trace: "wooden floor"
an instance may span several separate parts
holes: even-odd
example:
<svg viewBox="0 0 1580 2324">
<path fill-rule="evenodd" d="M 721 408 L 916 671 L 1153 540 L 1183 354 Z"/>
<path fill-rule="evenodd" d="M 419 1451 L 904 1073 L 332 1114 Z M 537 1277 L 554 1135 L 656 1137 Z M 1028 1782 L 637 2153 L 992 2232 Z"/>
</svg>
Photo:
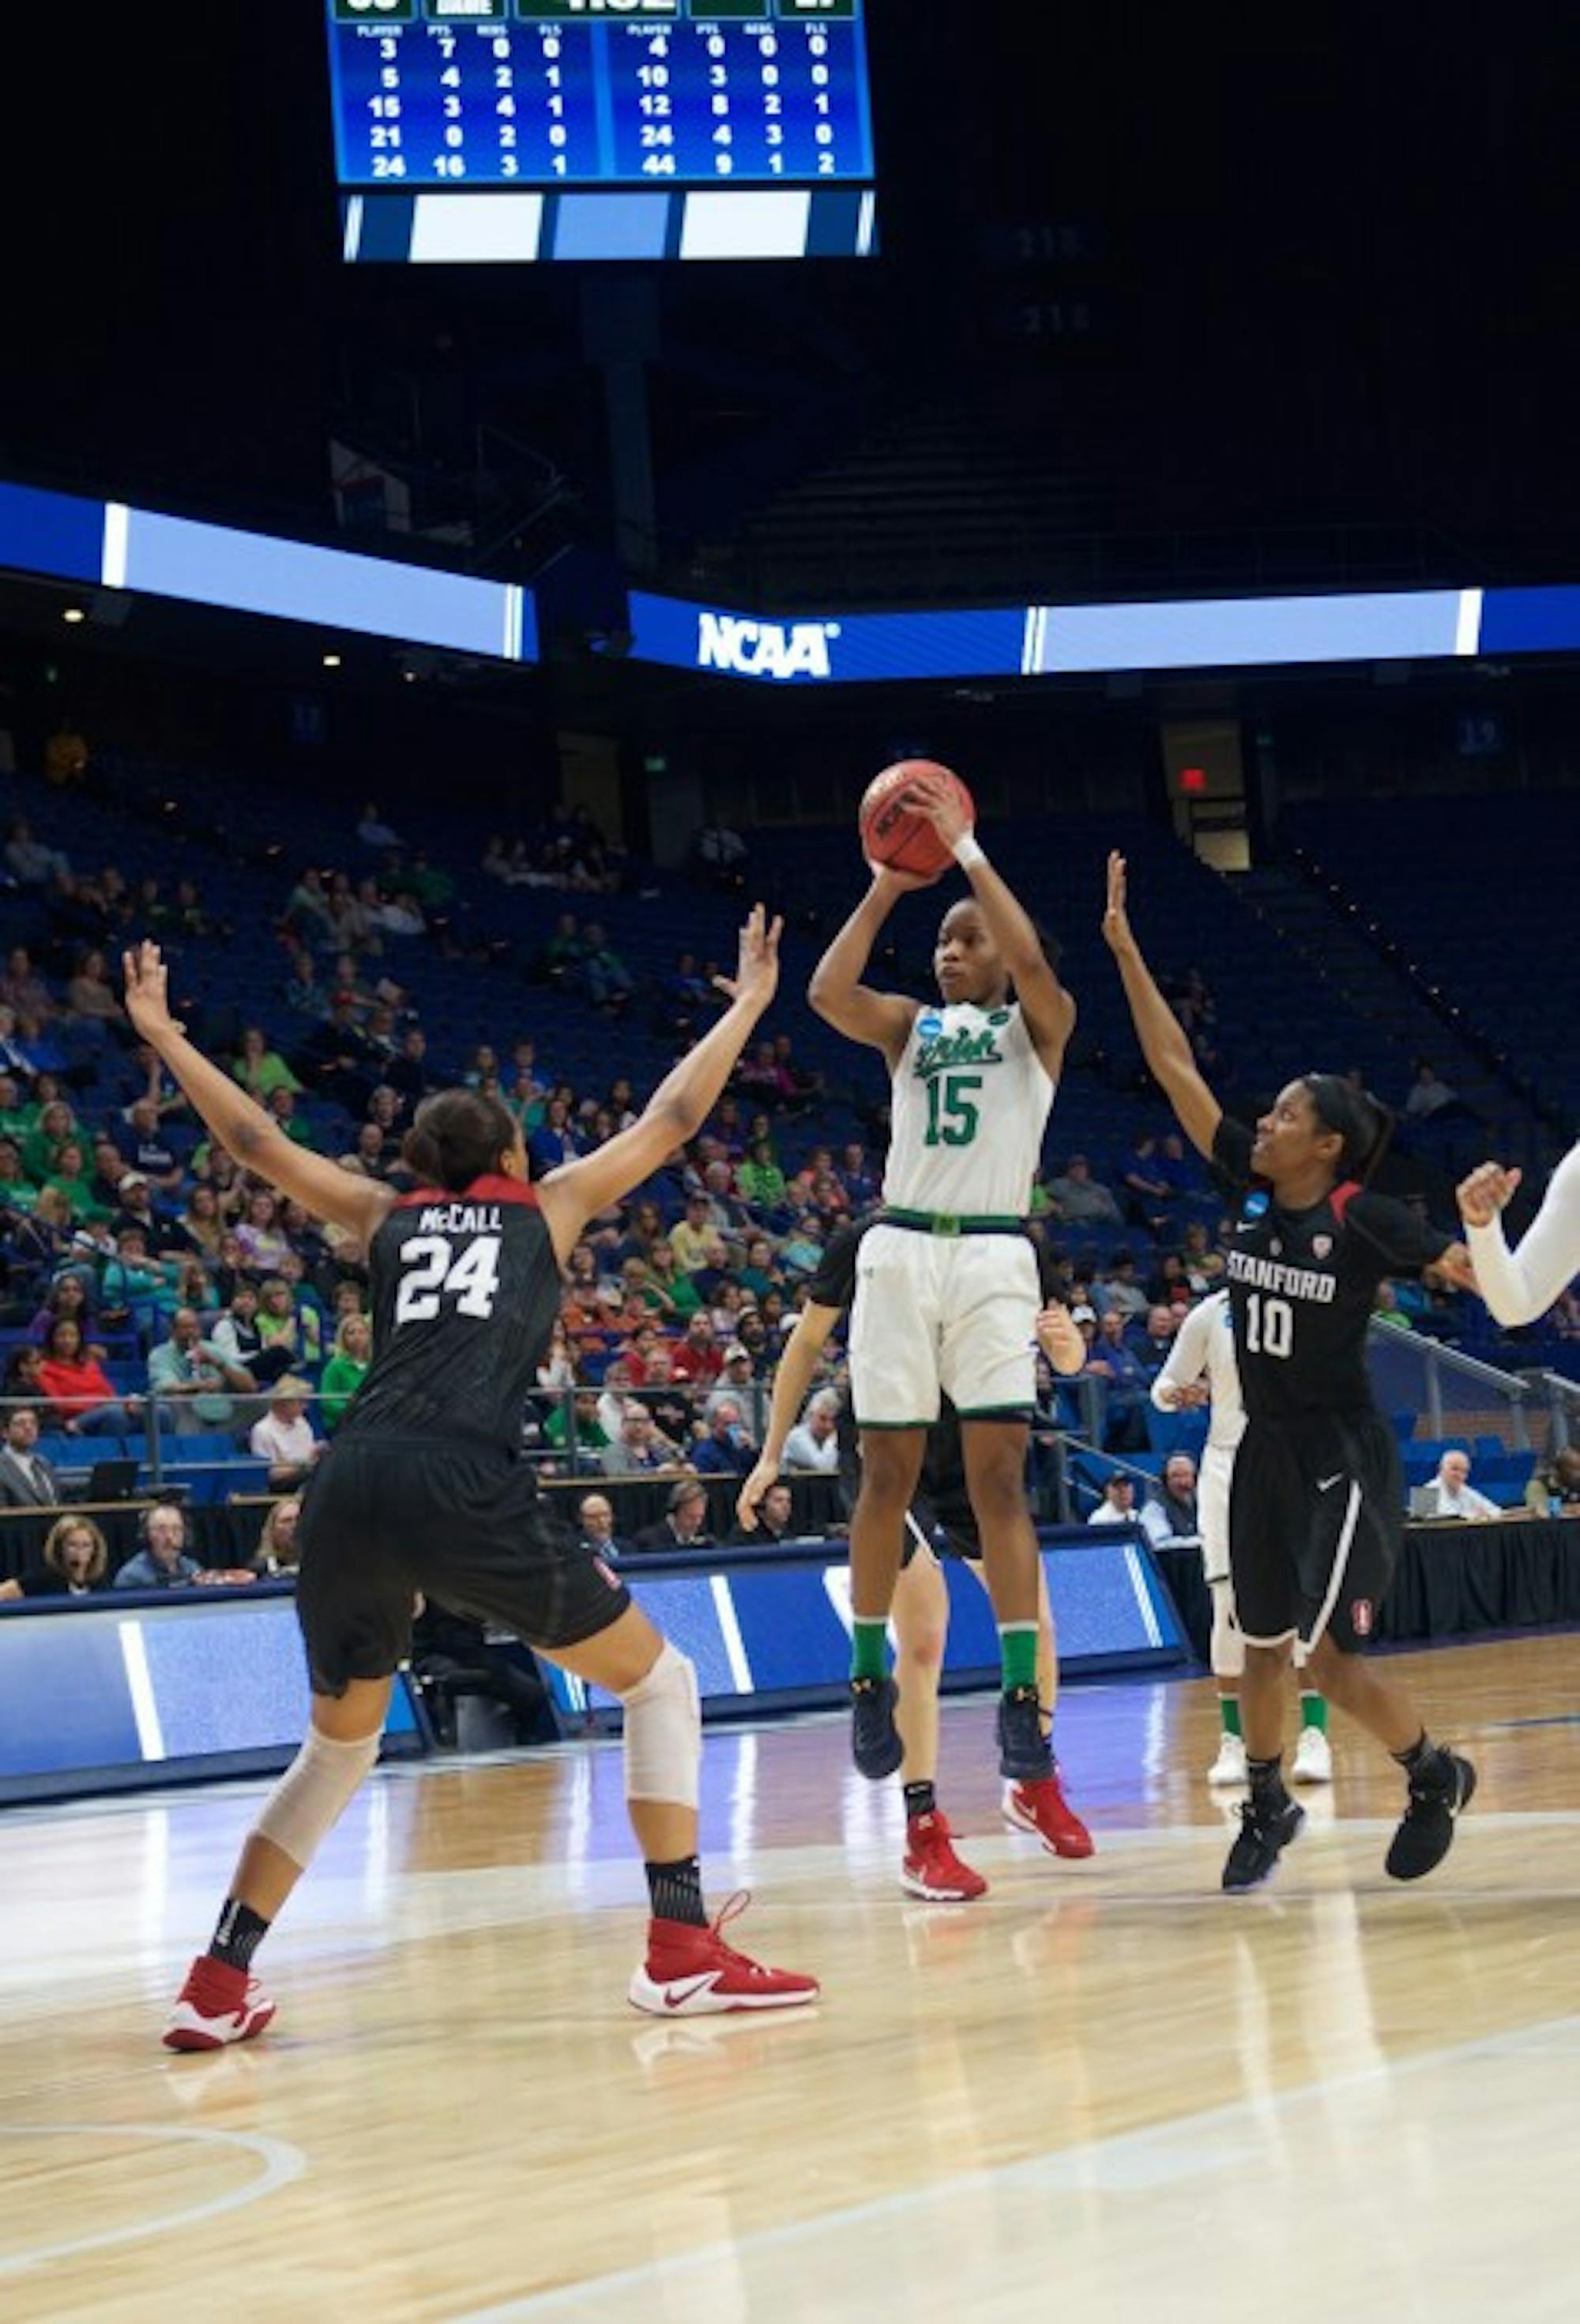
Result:
<svg viewBox="0 0 1580 2324">
<path fill-rule="evenodd" d="M 849 1771 L 843 1722 L 825 1720 L 711 1741 L 704 1810 L 712 1895 L 750 1886 L 747 1949 L 822 1975 L 823 2005 L 776 2020 L 648 2021 L 622 1998 L 641 1928 L 640 1877 L 624 1841 L 620 1757 L 607 1746 L 377 1779 L 350 1813 L 262 1957 L 280 2015 L 261 2043 L 210 2058 L 173 2059 L 156 2045 L 164 2006 L 214 1909 L 255 1793 L 248 1786 L 73 1811 L 9 1812 L 0 1833 L 0 2319 L 118 2323 L 641 2317 L 645 2324 L 903 2316 L 1224 2323 L 1239 2317 L 1476 2324 L 1580 2316 L 1575 2118 L 1580 2086 L 1580 1643 L 1550 1636 L 1405 1659 L 1433 1726 L 1474 1751 L 1483 1787 L 1444 1870 L 1412 1891 L 1382 1877 L 1399 1779 L 1373 1747 L 1336 1730 L 1339 1778 L 1268 1892 L 1232 1901 L 1217 1893 L 1229 1812 L 1203 1784 L 1216 1723 L 1205 1684 L 1125 1683 L 1068 1695 L 1059 1729 L 1068 1783 L 1099 1840 L 1090 1863 L 1060 1864 L 997 1826 L 988 1707 L 975 1701 L 945 1711 L 942 1797 L 993 1890 L 971 1906 L 920 1906 L 897 1889 L 898 1799 Z"/>
</svg>

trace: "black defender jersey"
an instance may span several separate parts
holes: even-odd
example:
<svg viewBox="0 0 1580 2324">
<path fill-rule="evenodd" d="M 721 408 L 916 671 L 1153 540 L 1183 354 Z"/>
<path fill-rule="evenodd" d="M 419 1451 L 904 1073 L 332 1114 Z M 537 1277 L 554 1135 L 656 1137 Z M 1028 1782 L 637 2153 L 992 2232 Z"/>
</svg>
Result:
<svg viewBox="0 0 1580 2324">
<path fill-rule="evenodd" d="M 513 1451 L 520 1443 L 522 1417 L 562 1296 L 559 1268 L 534 1188 L 512 1177 L 488 1176 L 459 1194 L 423 1189 L 400 1195 L 373 1238 L 369 1257 L 373 1304 L 372 1366 L 337 1434 L 337 1438 L 405 1435 L 483 1438 Z"/>
<path fill-rule="evenodd" d="M 1373 1409 L 1364 1357 L 1366 1331 L 1379 1282 L 1392 1274 L 1417 1274 L 1447 1250 L 1451 1239 L 1419 1220 L 1407 1205 L 1346 1181 L 1309 1210 L 1284 1211 L 1250 1166 L 1254 1133 L 1244 1124 L 1225 1116 L 1214 1141 L 1213 1177 L 1237 1211 L 1227 1257 L 1227 1279 L 1245 1408 L 1251 1420 L 1297 1421 L 1317 1414 L 1356 1415 Z"/>
</svg>

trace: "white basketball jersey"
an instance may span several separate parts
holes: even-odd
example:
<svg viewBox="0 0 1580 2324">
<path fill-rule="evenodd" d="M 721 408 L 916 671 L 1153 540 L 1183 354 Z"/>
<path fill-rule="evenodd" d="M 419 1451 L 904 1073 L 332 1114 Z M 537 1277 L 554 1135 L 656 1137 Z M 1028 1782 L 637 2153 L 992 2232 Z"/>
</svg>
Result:
<svg viewBox="0 0 1580 2324">
<path fill-rule="evenodd" d="M 1036 1052 L 1018 1003 L 986 1010 L 969 1003 L 925 1007 L 919 1011 L 893 1080 L 891 1145 L 885 1173 L 884 1200 L 893 1207 L 947 1213 L 1022 1217 L 1027 1213 L 1055 1086 Z"/>
<path fill-rule="evenodd" d="M 1246 1427 L 1227 1291 L 1223 1289 L 1209 1296 L 1188 1313 L 1181 1323 L 1170 1354 L 1154 1384 L 1153 1400 L 1163 1408 L 1171 1408 L 1167 1391 L 1190 1386 L 1206 1378 L 1210 1396 L 1209 1446 L 1230 1451 L 1237 1447 Z"/>
</svg>

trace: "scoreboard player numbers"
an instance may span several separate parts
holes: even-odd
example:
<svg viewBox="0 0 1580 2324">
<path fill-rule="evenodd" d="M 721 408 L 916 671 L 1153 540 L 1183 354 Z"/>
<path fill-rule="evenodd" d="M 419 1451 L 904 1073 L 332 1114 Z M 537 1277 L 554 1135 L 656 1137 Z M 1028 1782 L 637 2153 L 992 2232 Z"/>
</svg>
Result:
<svg viewBox="0 0 1580 2324">
<path fill-rule="evenodd" d="M 863 0 L 326 0 L 339 186 L 361 205 L 347 213 L 347 257 L 422 257 L 422 247 L 399 248 L 403 230 L 445 256 L 859 255 L 872 247 L 873 158 Z M 437 213 L 430 196 L 532 193 L 537 202 L 510 210 Z M 734 210 L 711 202 L 693 211 L 689 195 L 749 194 Z M 620 211 L 574 200 L 597 190 L 627 202 Z M 399 217 L 369 212 L 369 203 L 405 197 Z M 646 191 L 666 198 L 644 211 L 628 200 Z M 606 234 L 625 247 L 599 247 Z"/>
</svg>

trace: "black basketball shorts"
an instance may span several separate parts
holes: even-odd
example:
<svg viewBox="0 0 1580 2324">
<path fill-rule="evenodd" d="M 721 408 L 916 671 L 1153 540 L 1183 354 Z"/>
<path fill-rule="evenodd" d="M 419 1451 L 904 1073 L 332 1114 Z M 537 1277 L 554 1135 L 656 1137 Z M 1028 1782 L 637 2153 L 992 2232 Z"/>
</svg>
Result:
<svg viewBox="0 0 1580 2324">
<path fill-rule="evenodd" d="M 335 1444 L 308 1482 L 299 1530 L 300 1554 L 297 1597 L 314 1692 L 340 1696 L 350 1681 L 390 1675 L 409 1652 L 415 1595 L 419 1591 L 456 1613 L 504 1628 L 551 1655 L 609 1628 L 632 1601 L 613 1570 L 553 1525 L 527 1465 L 501 1449 L 451 1439 L 349 1437 Z"/>
<path fill-rule="evenodd" d="M 1229 1558 L 1236 1620 L 1249 1644 L 1272 1646 L 1295 1638 L 1308 1649 L 1327 1635 L 1341 1651 L 1354 1651 L 1369 1638 L 1397 1563 L 1404 1486 L 1392 1430 L 1376 1416 L 1320 1416 L 1297 1425 L 1251 1420 L 1235 1459 L 1229 1500 Z"/>
<path fill-rule="evenodd" d="M 982 1557 L 980 1536 L 966 1483 L 960 1423 L 951 1401 L 943 1397 L 939 1418 L 929 1427 L 922 1472 L 904 1531 L 901 1568 L 908 1567 L 923 1545 L 935 1549 L 939 1554 L 975 1563 Z M 854 1444 L 841 1462 L 840 1480 L 847 1517 L 853 1512 L 859 1489 L 861 1463 Z"/>
</svg>

